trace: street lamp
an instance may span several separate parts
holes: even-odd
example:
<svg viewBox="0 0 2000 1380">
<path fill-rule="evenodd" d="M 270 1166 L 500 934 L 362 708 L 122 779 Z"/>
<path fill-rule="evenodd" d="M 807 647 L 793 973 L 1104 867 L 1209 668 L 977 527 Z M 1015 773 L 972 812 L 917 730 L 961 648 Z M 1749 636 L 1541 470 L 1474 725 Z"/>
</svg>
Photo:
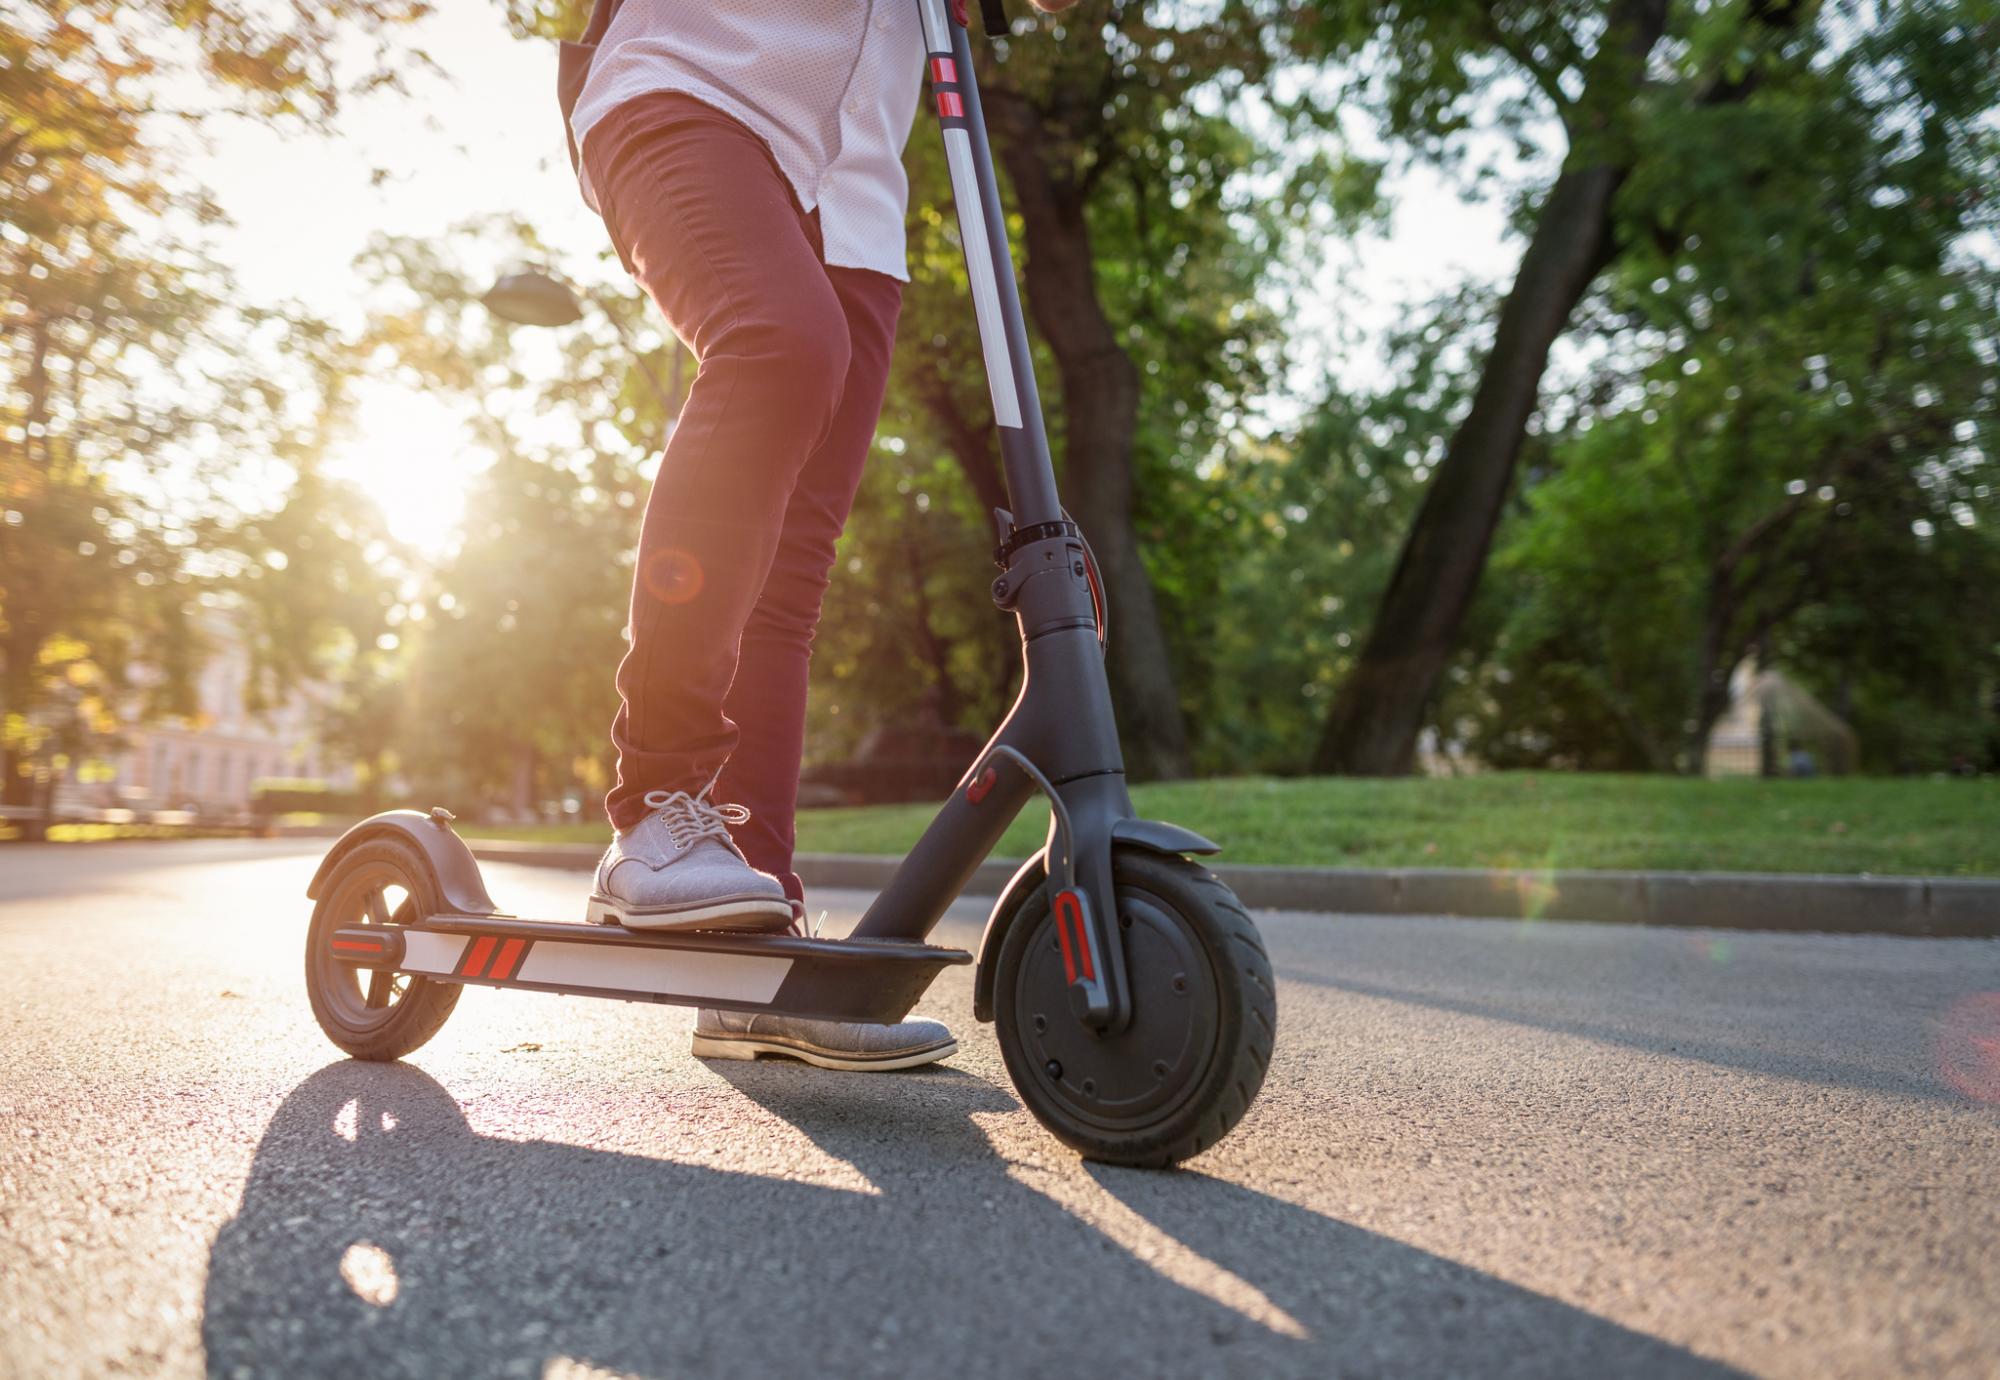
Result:
<svg viewBox="0 0 2000 1380">
<path fill-rule="evenodd" d="M 540 270 L 520 269 L 500 277 L 480 300 L 498 318 L 516 324 L 544 327 L 566 326 L 581 320 L 584 314 L 578 291 L 560 279 Z M 586 290 L 580 296 L 595 305 L 610 322 L 662 408 L 669 434 L 678 418 L 682 379 L 682 351 L 675 350 L 671 393 L 660 385 L 618 314 Z"/>
<path fill-rule="evenodd" d="M 568 285 L 544 273 L 524 270 L 502 276 L 481 299 L 490 312 L 506 321 L 533 326 L 556 327 L 575 323 L 582 318 L 583 311 L 576 295 Z"/>
</svg>

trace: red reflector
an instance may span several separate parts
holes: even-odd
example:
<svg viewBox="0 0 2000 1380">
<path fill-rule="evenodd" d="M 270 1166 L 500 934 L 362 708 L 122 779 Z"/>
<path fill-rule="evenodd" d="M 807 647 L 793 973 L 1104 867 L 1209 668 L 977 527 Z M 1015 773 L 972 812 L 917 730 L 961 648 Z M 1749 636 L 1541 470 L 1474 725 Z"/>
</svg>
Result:
<svg viewBox="0 0 2000 1380">
<path fill-rule="evenodd" d="M 331 941 L 333 949 L 378 953 L 383 952 L 385 947 L 380 943 L 372 941 L 362 942 L 339 939 L 335 939 Z"/>
<path fill-rule="evenodd" d="M 1089 938 L 1087 934 L 1081 905 L 1075 892 L 1063 891 L 1056 894 L 1054 909 L 1067 980 L 1072 983 L 1077 980 L 1079 966 L 1085 980 L 1095 980 Z"/>
<path fill-rule="evenodd" d="M 955 61 L 949 57 L 933 56 L 930 61 L 931 75 L 934 82 L 943 83 L 954 83 L 958 80 L 956 72 Z"/>
<path fill-rule="evenodd" d="M 997 770 L 989 764 L 976 779 L 967 786 L 966 795 L 968 802 L 976 805 L 983 801 L 997 782 Z"/>
<path fill-rule="evenodd" d="M 1059 942 L 1066 973 L 1066 982 L 1072 984 L 1076 981 L 1077 971 L 1070 933 L 1069 923 L 1059 894 L 1055 906 L 1055 915 Z"/>
<path fill-rule="evenodd" d="M 941 118 L 964 118 L 965 114 L 963 103 L 959 94 L 955 92 L 939 92 L 937 98 L 938 111 Z"/>
</svg>

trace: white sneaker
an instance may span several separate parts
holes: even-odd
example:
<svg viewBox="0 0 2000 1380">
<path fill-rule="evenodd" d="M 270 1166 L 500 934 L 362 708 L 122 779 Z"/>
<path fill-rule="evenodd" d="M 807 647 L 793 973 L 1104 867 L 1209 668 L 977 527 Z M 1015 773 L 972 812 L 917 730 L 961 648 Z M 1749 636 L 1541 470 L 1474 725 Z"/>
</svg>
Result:
<svg viewBox="0 0 2000 1380">
<path fill-rule="evenodd" d="M 837 1022 L 774 1014 L 699 1009 L 691 1053 L 703 1059 L 753 1060 L 767 1056 L 792 1058 L 820 1068 L 854 1071 L 889 1071 L 929 1064 L 955 1053 L 959 1045 L 946 1026 L 930 1020 L 910 1020 L 891 1025 Z"/>
<path fill-rule="evenodd" d="M 643 797 L 653 813 L 615 838 L 599 864 L 587 916 L 590 923 L 622 925 L 630 929 L 783 930 L 794 922 L 794 909 L 779 880 L 750 866 L 731 838 L 728 825 L 748 820 L 748 811 L 737 805 L 719 806 L 684 791 L 654 791 Z"/>
</svg>

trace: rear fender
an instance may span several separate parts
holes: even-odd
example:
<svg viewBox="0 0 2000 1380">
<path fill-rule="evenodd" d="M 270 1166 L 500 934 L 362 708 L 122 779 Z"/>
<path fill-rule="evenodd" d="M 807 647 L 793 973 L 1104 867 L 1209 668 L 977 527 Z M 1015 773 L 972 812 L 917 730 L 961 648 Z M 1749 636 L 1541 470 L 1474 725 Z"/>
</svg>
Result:
<svg viewBox="0 0 2000 1380">
<path fill-rule="evenodd" d="M 371 816 L 348 829 L 327 853 L 307 888 L 308 899 L 318 900 L 326 882 L 349 852 L 364 842 L 383 837 L 401 837 L 415 845 L 427 860 L 440 897 L 454 912 L 470 915 L 497 915 L 498 908 L 488 895 L 472 852 L 449 826 L 449 816 L 440 810 L 428 815 L 414 810 L 394 810 Z"/>
</svg>

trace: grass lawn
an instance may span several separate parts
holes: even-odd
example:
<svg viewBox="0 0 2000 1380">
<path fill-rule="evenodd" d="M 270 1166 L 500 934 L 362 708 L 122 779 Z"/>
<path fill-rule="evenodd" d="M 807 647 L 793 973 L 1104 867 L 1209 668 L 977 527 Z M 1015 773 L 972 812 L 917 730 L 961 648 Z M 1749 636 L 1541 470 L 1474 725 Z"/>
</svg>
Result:
<svg viewBox="0 0 2000 1380">
<path fill-rule="evenodd" d="M 1456 779 L 1359 780 L 1242 778 L 1142 786 L 1133 791 L 1140 813 L 1197 829 L 1224 844 L 1223 858 L 1235 862 L 1364 867 L 1412 866 L 1642 869 L 2000 876 L 2000 779 L 1701 780 L 1647 776 L 1505 773 Z M 808 852 L 898 853 L 906 848 L 934 813 L 928 805 L 806 810 L 799 819 L 799 848 Z M 602 841 L 600 826 L 516 829 L 467 826 L 462 831 L 478 837 Z M 1040 845 L 1047 812 L 1031 806 L 1003 839 L 1001 856 L 1024 856 Z"/>
</svg>

